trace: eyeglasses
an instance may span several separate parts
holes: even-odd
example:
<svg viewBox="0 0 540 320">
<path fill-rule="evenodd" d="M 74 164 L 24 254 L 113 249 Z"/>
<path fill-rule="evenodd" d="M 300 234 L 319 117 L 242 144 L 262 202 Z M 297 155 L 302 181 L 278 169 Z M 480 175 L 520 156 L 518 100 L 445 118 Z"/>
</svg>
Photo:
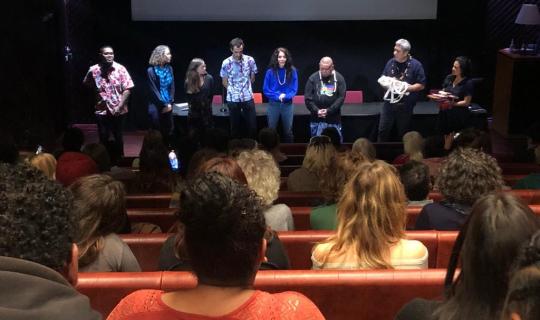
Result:
<svg viewBox="0 0 540 320">
<path fill-rule="evenodd" d="M 316 136 L 310 138 L 308 146 L 312 146 L 327 144 L 330 144 L 331 142 L 331 138 L 325 135 L 319 135 L 321 136 Z"/>
</svg>

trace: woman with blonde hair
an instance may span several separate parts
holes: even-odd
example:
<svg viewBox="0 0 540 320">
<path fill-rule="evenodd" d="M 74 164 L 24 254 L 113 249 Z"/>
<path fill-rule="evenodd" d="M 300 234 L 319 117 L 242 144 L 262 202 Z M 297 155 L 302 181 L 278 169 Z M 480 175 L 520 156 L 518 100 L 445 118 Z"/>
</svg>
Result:
<svg viewBox="0 0 540 320">
<path fill-rule="evenodd" d="M 174 74 L 172 66 L 170 65 L 172 57 L 169 46 L 164 45 L 159 45 L 153 51 L 149 59 L 149 66 L 147 69 L 148 83 L 150 91 L 149 94 L 149 101 L 148 112 L 151 122 L 152 128 L 160 131 L 166 145 L 169 146 L 169 141 L 173 131 L 172 110 L 175 94 Z"/>
<path fill-rule="evenodd" d="M 287 190 L 299 192 L 320 191 L 319 178 L 322 171 L 329 167 L 336 152 L 331 140 L 328 136 L 316 136 L 311 138 L 307 147 L 302 166 L 290 173 L 287 179 Z"/>
<path fill-rule="evenodd" d="M 357 171 L 346 184 L 338 204 L 337 215 L 337 233 L 316 246 L 313 251 L 312 260 L 314 269 L 364 269 L 373 268 L 420 269 L 427 268 L 428 252 L 425 246 L 419 241 L 405 239 L 406 213 L 405 209 L 406 203 L 405 193 L 396 173 L 396 169 L 382 161 L 377 160 L 373 162 L 367 162 L 360 165 Z"/>
<path fill-rule="evenodd" d="M 394 159 L 393 164 L 399 165 L 405 163 L 410 160 L 422 161 L 423 159 L 424 140 L 420 133 L 416 131 L 409 131 L 402 138 L 404 150 L 404 154 L 401 155 Z"/>
<path fill-rule="evenodd" d="M 293 222 L 291 209 L 285 204 L 273 204 L 277 198 L 280 185 L 280 171 L 275 162 L 273 157 L 268 152 L 260 150 L 252 150 L 241 152 L 237 159 L 238 164 L 242 169 L 247 179 L 249 187 L 257 193 L 266 207 L 264 214 L 267 226 L 276 231 L 283 231 L 294 230 L 294 226 Z"/>
<path fill-rule="evenodd" d="M 52 154 L 46 153 L 39 153 L 34 155 L 27 160 L 30 165 L 42 171 L 49 180 L 56 180 L 56 168 L 57 162 L 55 158 Z"/>
<path fill-rule="evenodd" d="M 364 138 L 359 138 L 353 143 L 352 147 L 352 151 L 355 153 L 360 154 L 365 157 L 367 161 L 372 161 L 376 160 L 376 152 L 375 148 L 371 142 L 368 139 Z"/>
</svg>

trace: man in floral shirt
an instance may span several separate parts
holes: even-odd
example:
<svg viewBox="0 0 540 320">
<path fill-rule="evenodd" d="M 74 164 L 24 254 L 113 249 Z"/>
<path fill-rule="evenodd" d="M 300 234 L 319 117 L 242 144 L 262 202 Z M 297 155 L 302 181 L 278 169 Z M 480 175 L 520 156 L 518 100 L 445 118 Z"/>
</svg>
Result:
<svg viewBox="0 0 540 320">
<path fill-rule="evenodd" d="M 95 88 L 97 95 L 97 101 L 95 105 L 95 112 L 100 142 L 106 146 L 109 146 L 109 135 L 112 133 L 114 140 L 113 146 L 115 151 L 120 152 L 123 156 L 123 139 L 122 132 L 125 115 L 128 112 L 127 103 L 130 91 L 134 86 L 132 79 L 124 66 L 114 62 L 114 51 L 112 47 L 108 46 L 102 46 L 99 51 L 101 63 L 91 66 L 83 81 L 84 84 Z"/>
<path fill-rule="evenodd" d="M 257 67 L 253 57 L 243 54 L 244 44 L 241 38 L 236 38 L 230 41 L 230 48 L 232 55 L 223 61 L 220 73 L 223 85 L 227 90 L 227 103 L 230 115 L 231 136 L 235 138 L 241 137 L 240 130 L 242 127 L 246 127 L 250 138 L 256 138 L 256 116 L 255 107 L 253 99 L 252 83 L 254 82 L 257 71 Z M 244 126 L 240 125 L 244 119 Z"/>
</svg>

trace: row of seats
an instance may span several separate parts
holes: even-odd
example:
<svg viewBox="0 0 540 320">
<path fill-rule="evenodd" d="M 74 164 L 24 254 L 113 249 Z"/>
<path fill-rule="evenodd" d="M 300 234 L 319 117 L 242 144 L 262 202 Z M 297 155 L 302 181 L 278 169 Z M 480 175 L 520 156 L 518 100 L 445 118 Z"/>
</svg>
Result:
<svg viewBox="0 0 540 320">
<path fill-rule="evenodd" d="M 172 195 L 169 193 L 163 193 L 161 194 L 131 194 L 126 196 L 126 204 L 127 208 L 165 208 L 169 207 Z M 318 192 L 300 192 L 280 191 L 278 197 L 275 203 L 282 203 L 291 207 L 310 206 L 320 205 L 322 202 L 322 195 Z M 507 191 L 522 199 L 527 205 L 536 204 L 540 204 L 540 190 L 532 189 L 525 189 L 523 190 L 511 190 Z M 427 198 L 437 201 L 442 201 L 442 195 L 437 192 L 430 192 Z"/>
<path fill-rule="evenodd" d="M 426 270 L 367 270 L 363 271 L 323 270 L 301 270 L 259 271 L 254 282 L 254 288 L 270 292 L 297 291 L 305 295 L 315 303 L 327 320 L 338 319 L 342 320 L 353 319 L 392 319 L 402 306 L 413 298 L 437 299 L 442 297 L 444 278 L 446 273 L 444 269 L 430 269 Z M 143 272 L 141 273 L 80 273 L 77 288 L 79 292 L 88 296 L 92 307 L 106 317 L 120 300 L 130 293 L 139 289 L 152 289 L 170 291 L 196 287 L 197 279 L 189 272 Z"/>
<path fill-rule="evenodd" d="M 298 270 L 304 270 L 311 269 L 311 252 L 314 244 L 322 241 L 332 235 L 334 231 L 307 230 L 309 231 L 296 231 L 278 232 L 279 236 L 290 259 L 291 269 Z M 405 236 L 409 239 L 421 241 L 427 248 L 429 253 L 428 264 L 428 268 L 446 268 L 450 257 L 453 245 L 457 236 L 457 231 L 430 231 L 407 231 Z M 138 261 L 143 271 L 154 271 L 158 270 L 158 261 L 161 248 L 166 239 L 172 234 L 123 234 L 121 237 L 131 249 Z"/>
</svg>

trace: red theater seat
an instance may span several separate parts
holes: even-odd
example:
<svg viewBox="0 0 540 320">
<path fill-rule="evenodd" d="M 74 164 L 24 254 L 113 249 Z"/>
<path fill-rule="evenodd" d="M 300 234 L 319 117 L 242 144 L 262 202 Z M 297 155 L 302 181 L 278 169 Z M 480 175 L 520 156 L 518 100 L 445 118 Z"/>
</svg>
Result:
<svg viewBox="0 0 540 320">
<path fill-rule="evenodd" d="M 360 91 L 348 91 L 350 90 L 346 91 L 346 94 L 344 102 L 346 104 L 359 104 L 363 103 L 363 93 L 360 89 Z"/>
</svg>

